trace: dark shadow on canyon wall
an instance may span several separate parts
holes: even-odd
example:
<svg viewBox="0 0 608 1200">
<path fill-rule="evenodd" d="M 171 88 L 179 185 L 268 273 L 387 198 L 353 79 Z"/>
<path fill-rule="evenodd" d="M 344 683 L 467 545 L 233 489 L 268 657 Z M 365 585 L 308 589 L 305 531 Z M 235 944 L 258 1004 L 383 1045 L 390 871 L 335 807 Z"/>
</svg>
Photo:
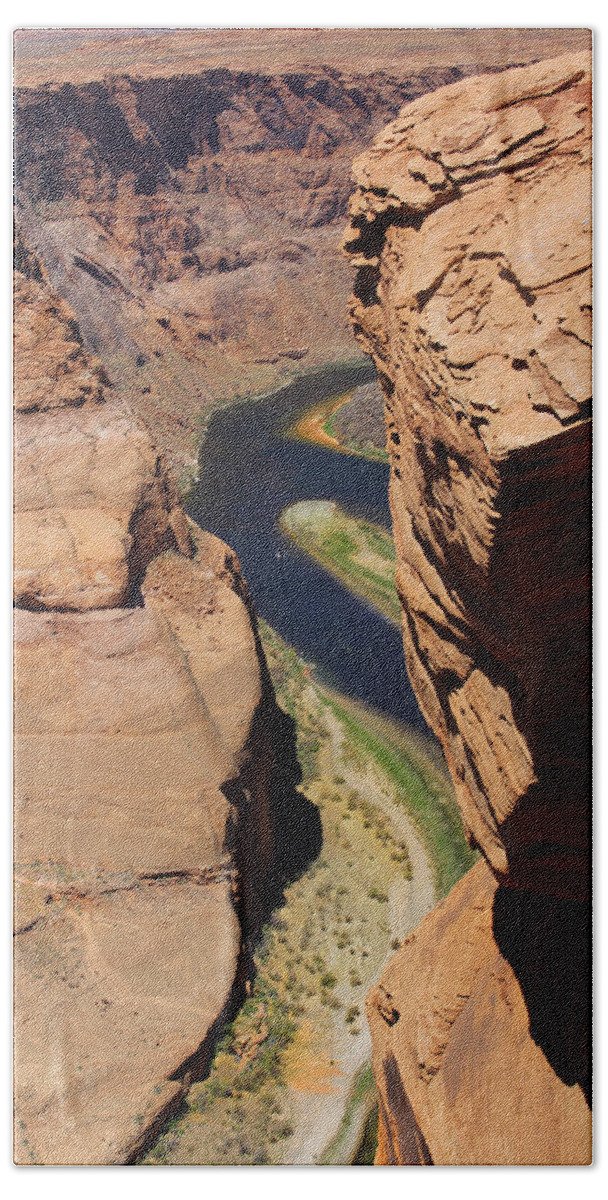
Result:
<svg viewBox="0 0 608 1200">
<path fill-rule="evenodd" d="M 271 781 L 271 799 L 274 821 L 276 876 L 276 883 L 281 888 L 301 875 L 320 853 L 322 845 L 322 826 L 319 810 L 298 788 L 302 780 L 302 769 L 297 757 L 296 721 L 276 705 L 272 717 L 275 758 Z"/>
<path fill-rule="evenodd" d="M 264 746 L 260 773 L 260 757 L 254 758 L 237 779 L 223 785 L 222 790 L 238 815 L 233 830 L 233 852 L 239 873 L 237 906 L 246 944 L 251 952 L 273 910 L 284 904 L 284 887 L 300 877 L 319 854 L 322 846 L 322 825 L 318 808 L 298 789 L 302 779 L 302 769 L 298 760 L 295 721 L 278 706 L 272 694 L 267 694 L 259 710 L 251 732 L 251 740 Z"/>
<path fill-rule="evenodd" d="M 427 1143 L 418 1125 L 411 1105 L 404 1088 L 395 1056 L 390 1052 L 383 1059 L 382 1067 L 385 1078 L 386 1096 L 393 1121 L 389 1122 L 385 1114 L 384 1128 L 389 1131 L 394 1124 L 395 1135 L 398 1139 L 398 1146 L 388 1146 L 389 1154 L 394 1157 L 391 1165 L 434 1165 Z"/>
<path fill-rule="evenodd" d="M 278 705 L 258 629 L 256 616 L 245 584 L 241 582 L 237 587 L 250 612 L 256 645 L 262 684 L 262 697 L 250 731 L 249 742 L 252 752 L 238 779 L 228 782 L 222 789 L 239 815 L 232 833 L 235 839 L 234 855 L 239 871 L 240 880 L 237 907 L 246 945 L 250 954 L 273 910 L 284 904 L 284 888 L 303 874 L 320 853 L 323 841 L 321 817 L 318 809 L 300 789 L 304 773 L 298 759 L 296 721 Z"/>
<path fill-rule="evenodd" d="M 531 1035 L 560 1079 L 569 1086 L 579 1083 L 591 1106 L 591 924 L 589 904 L 559 899 L 552 896 L 500 887 L 495 894 L 493 923 L 495 939 L 503 956 L 510 964 L 519 982 L 528 1009 Z"/>
</svg>

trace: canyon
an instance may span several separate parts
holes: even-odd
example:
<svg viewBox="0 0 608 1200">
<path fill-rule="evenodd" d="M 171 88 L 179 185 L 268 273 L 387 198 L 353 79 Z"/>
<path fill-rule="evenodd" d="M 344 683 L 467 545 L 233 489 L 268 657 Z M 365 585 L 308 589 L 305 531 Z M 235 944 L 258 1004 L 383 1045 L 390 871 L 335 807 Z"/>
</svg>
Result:
<svg viewBox="0 0 608 1200">
<path fill-rule="evenodd" d="M 390 492 L 408 673 L 425 717 L 442 744 L 470 842 L 484 856 L 401 946 L 367 1002 L 381 1110 L 378 1164 L 586 1163 L 590 1161 L 589 1005 L 590 769 L 589 738 L 589 536 L 591 356 L 591 97 L 589 56 L 566 55 L 550 61 L 455 84 L 407 105 L 355 164 L 355 185 L 344 246 L 357 272 L 350 313 L 361 347 L 373 357 L 384 393 L 391 466 Z"/>
<path fill-rule="evenodd" d="M 300 768 L 289 757 L 289 723 L 276 706 L 248 595 L 236 557 L 225 544 L 189 523 L 164 462 L 145 428 L 122 401 L 111 396 L 103 367 L 86 350 L 73 312 L 53 290 L 38 257 L 18 239 L 15 278 L 16 408 L 15 429 L 16 523 L 15 556 L 15 813 L 16 1162 L 110 1163 L 131 1161 L 208 1064 L 218 1032 L 245 994 L 252 950 L 265 914 L 280 898 L 287 852 L 292 863 L 304 853 L 311 805 L 294 790 Z M 286 814 L 301 825 L 300 846 L 287 848 Z"/>
<path fill-rule="evenodd" d="M 589 511 L 591 366 L 590 69 L 584 31 L 499 31 L 494 50 L 448 31 L 207 31 L 97 31 L 18 31 L 16 59 L 15 304 L 15 1161 L 20 1164 L 351 1162 L 375 1102 L 368 1062 L 371 1045 L 379 1109 L 377 1165 L 590 1162 L 589 961 Z M 291 547 L 279 527 L 295 513 L 331 517 L 375 591 L 355 579 L 348 555 L 333 579 Z M 292 436 L 308 394 L 326 453 Z M 398 599 L 393 588 L 380 405 L 384 410 Z M 273 606 L 310 645 L 295 652 L 275 628 Z M 340 658 L 342 696 L 310 661 Z M 340 509 L 359 490 L 358 524 Z M 371 611 L 387 589 L 391 621 Z M 443 747 L 468 846 L 443 761 L 426 724 Z"/>
<path fill-rule="evenodd" d="M 352 160 L 406 101 L 470 74 L 545 55 L 581 36 L 579 31 L 497 31 L 491 54 L 484 38 L 461 45 L 453 31 L 429 38 L 409 30 L 402 47 L 398 30 L 286 31 L 134 31 L 131 39 L 121 32 L 19 31 L 15 56 L 16 212 L 21 229 L 42 257 L 54 288 L 72 305 L 89 350 L 101 358 L 116 391 L 153 427 L 155 438 L 183 483 L 196 475 L 201 426 L 210 405 L 267 392 L 315 367 L 358 357 L 346 314 L 351 275 L 337 248 L 351 186 Z"/>
</svg>

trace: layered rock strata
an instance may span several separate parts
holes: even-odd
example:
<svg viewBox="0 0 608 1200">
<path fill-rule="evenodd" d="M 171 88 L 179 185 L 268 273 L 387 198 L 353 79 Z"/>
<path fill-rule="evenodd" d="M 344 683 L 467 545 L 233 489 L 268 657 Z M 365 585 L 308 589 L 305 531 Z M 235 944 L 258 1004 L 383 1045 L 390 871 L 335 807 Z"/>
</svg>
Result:
<svg viewBox="0 0 608 1200">
<path fill-rule="evenodd" d="M 357 271 L 351 314 L 360 344 L 374 359 L 384 392 L 392 468 L 390 486 L 407 665 L 421 708 L 444 746 L 468 836 L 490 865 L 477 867 L 398 953 L 370 1008 L 382 1112 L 380 1162 L 587 1162 L 589 1157 L 587 908 L 589 895 L 589 510 L 591 369 L 590 74 L 587 56 L 566 57 L 453 85 L 407 105 L 355 165 L 356 188 L 345 246 Z"/>
<path fill-rule="evenodd" d="M 87 1164 L 129 1162 L 184 1092 L 190 1078 L 204 1069 L 214 1038 L 247 976 L 247 941 L 256 931 L 277 876 L 277 820 L 272 808 L 275 710 L 238 561 L 223 542 L 190 526 L 165 468 L 147 433 L 125 406 L 113 400 L 101 366 L 86 353 L 74 315 L 51 289 L 39 261 L 20 242 L 16 280 L 16 794 L 15 1015 L 16 1161 Z"/>
<path fill-rule="evenodd" d="M 90 83 L 53 84 L 51 64 L 48 84 L 22 88 L 19 55 L 16 64 L 16 194 L 20 222 L 44 260 L 55 289 L 73 306 L 88 348 L 100 356 L 117 387 L 150 424 L 173 465 L 194 464 L 200 412 L 209 401 L 270 390 L 304 370 L 354 358 L 355 349 L 346 314 L 350 275 L 335 246 L 346 212 L 353 152 L 362 149 L 407 100 L 470 73 L 474 66 L 433 66 L 398 76 L 360 66 L 360 72 L 316 65 L 313 51 L 307 67 L 275 69 L 270 51 L 255 71 L 218 69 L 168 74 L 161 56 L 159 77 L 142 78 L 137 70 Z"/>
</svg>

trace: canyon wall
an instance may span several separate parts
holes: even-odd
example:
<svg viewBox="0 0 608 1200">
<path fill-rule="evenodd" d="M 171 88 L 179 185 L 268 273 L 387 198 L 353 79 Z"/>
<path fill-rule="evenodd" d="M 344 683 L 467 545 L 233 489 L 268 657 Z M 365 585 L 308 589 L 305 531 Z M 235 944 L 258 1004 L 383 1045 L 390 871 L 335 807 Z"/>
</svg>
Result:
<svg viewBox="0 0 608 1200">
<path fill-rule="evenodd" d="M 352 159 L 406 101 L 474 71 L 472 65 L 433 67 L 400 76 L 376 70 L 344 71 L 320 65 L 280 71 L 216 69 L 146 78 L 134 71 L 90 83 L 19 86 L 20 62 L 16 59 L 16 198 L 19 221 L 31 244 L 43 257 L 54 288 L 73 306 L 88 349 L 101 357 L 117 391 L 150 423 L 172 466 L 195 464 L 201 412 L 209 402 L 270 390 L 298 374 L 330 362 L 352 360 L 358 353 L 346 315 L 350 277 L 336 246 L 347 207 Z"/>
<path fill-rule="evenodd" d="M 397 580 L 408 669 L 422 711 L 444 747 L 468 838 L 485 856 L 399 949 L 368 1003 L 381 1114 L 378 1163 L 587 1163 L 590 1155 L 589 1070 L 589 891 L 590 883 L 589 608 L 591 332 L 591 88 L 589 56 L 575 55 L 448 86 L 407 105 L 357 161 L 345 248 L 357 272 L 350 313 L 360 345 L 375 361 L 385 400 L 391 467 L 390 495 L 398 560 Z"/>
<path fill-rule="evenodd" d="M 239 563 L 226 545 L 189 524 L 169 474 L 147 431 L 121 399 L 114 398 L 102 365 L 87 352 L 75 315 L 51 287 L 41 262 L 18 234 L 15 281 L 15 468 L 16 480 L 15 592 L 16 808 L 15 988 L 16 1161 L 20 1163 L 117 1163 L 131 1161 L 207 1062 L 215 1037 L 246 986 L 251 941 L 282 886 L 285 804 L 298 816 L 297 767 L 289 759 L 289 731 L 276 707 Z"/>
</svg>

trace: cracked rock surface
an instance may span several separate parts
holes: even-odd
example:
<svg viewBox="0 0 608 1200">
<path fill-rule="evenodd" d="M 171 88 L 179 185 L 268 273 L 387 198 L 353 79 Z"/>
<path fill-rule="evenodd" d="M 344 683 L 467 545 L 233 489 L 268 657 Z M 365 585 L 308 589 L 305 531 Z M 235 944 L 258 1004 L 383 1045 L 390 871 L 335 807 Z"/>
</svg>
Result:
<svg viewBox="0 0 608 1200">
<path fill-rule="evenodd" d="M 357 271 L 350 311 L 359 343 L 375 360 L 384 394 L 391 467 L 390 489 L 407 666 L 423 713 L 443 744 L 467 833 L 490 866 L 475 868 L 468 885 L 473 910 L 475 889 L 493 888 L 494 932 L 479 934 L 454 893 L 419 930 L 429 964 L 423 969 L 410 945 L 398 952 L 392 971 L 408 989 L 409 1017 L 389 1027 L 372 997 L 370 1013 L 383 1109 L 380 1161 L 487 1162 L 586 1162 L 589 1154 L 588 1074 L 586 920 L 589 891 L 589 512 L 591 364 L 591 82 L 588 56 L 568 56 L 451 85 L 408 104 L 354 165 L 356 185 L 344 247 Z M 494 991 L 495 1045 L 475 1044 L 489 996 L 485 986 L 461 1002 L 453 968 L 466 924 L 480 966 L 501 950 L 507 991 Z M 449 1028 L 445 1048 L 421 1076 L 410 1053 L 435 998 L 435 971 L 442 977 Z M 485 1078 L 498 1096 L 496 1111 L 481 1119 L 455 1045 L 475 1069 L 481 1096 Z M 527 1119 L 526 1087 L 536 1094 L 538 1119 Z M 402 1002 L 394 983 L 385 985 L 399 1011 Z M 534 967 L 533 955 L 555 969 Z M 475 1036 L 459 1042 L 466 1024 Z M 543 929 L 542 955 L 534 933 Z"/>
<path fill-rule="evenodd" d="M 375 359 L 385 394 L 392 468 L 391 500 L 399 558 L 398 584 L 404 609 L 406 658 L 425 716 L 441 738 L 454 777 L 466 827 L 499 876 L 522 885 L 580 899 L 586 893 L 588 860 L 584 724 L 587 714 L 587 585 L 591 295 L 590 154 L 590 80 L 585 59 L 568 57 L 454 85 L 408 105 L 355 166 L 358 188 L 351 202 L 351 226 L 345 240 L 358 271 L 351 313 L 362 345 Z"/>
<path fill-rule="evenodd" d="M 50 288 L 41 263 L 21 246 L 16 277 L 16 664 L 15 987 L 16 1162 L 54 1164 L 100 1164 L 129 1162 L 184 1093 L 193 1071 L 200 1069 L 244 979 L 244 939 L 259 919 L 265 885 L 273 870 L 273 839 L 268 789 L 271 749 L 262 710 L 271 700 L 265 689 L 252 616 L 237 559 L 223 542 L 190 526 L 170 478 L 143 425 L 111 396 L 100 365 L 84 351 L 74 315 Z"/>
</svg>

